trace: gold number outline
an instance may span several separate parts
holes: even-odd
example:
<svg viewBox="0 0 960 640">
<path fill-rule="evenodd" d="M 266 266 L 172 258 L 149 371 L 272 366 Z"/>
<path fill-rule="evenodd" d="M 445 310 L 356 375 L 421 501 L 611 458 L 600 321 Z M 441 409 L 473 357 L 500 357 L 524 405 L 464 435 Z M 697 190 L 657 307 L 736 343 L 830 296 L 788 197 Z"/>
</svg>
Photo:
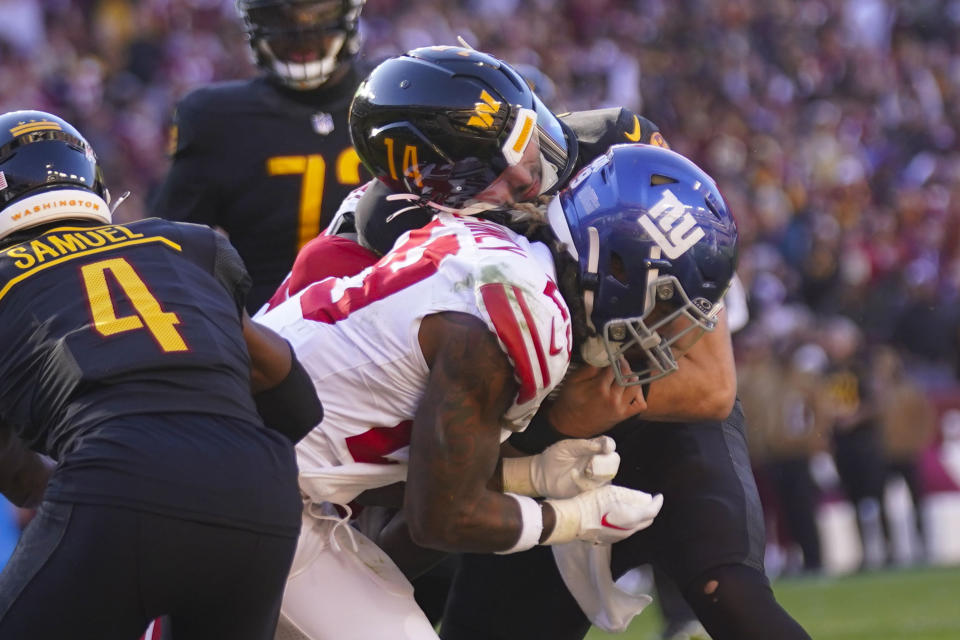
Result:
<svg viewBox="0 0 960 640">
<path fill-rule="evenodd" d="M 189 351 L 188 347 L 176 327 L 181 321 L 176 313 L 164 311 L 139 274 L 125 258 L 118 257 L 87 264 L 80 268 L 95 328 L 105 338 L 119 333 L 146 328 L 164 352 Z M 111 272 L 113 278 L 129 299 L 136 314 L 119 317 L 107 281 L 106 273 Z"/>
<path fill-rule="evenodd" d="M 302 175 L 298 216 L 297 239 L 297 251 L 321 232 L 322 205 L 324 194 L 327 163 L 323 156 L 319 154 L 304 155 L 273 156 L 266 159 L 266 168 L 268 176 L 287 175 Z M 337 182 L 346 186 L 360 184 L 359 168 L 360 162 L 359 157 L 353 147 L 349 147 L 340 152 L 335 165 Z"/>
</svg>

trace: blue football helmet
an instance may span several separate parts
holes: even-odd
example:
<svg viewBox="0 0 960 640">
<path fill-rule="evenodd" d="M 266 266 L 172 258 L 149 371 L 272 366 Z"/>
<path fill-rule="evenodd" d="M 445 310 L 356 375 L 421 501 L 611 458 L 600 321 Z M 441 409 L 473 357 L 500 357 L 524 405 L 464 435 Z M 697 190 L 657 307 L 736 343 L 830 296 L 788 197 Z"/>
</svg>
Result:
<svg viewBox="0 0 960 640">
<path fill-rule="evenodd" d="M 699 335 L 714 328 L 721 301 L 734 275 L 738 253 L 738 236 L 735 222 L 713 180 L 694 163 L 675 152 L 655 146 L 640 144 L 616 145 L 578 173 L 548 207 L 548 224 L 577 264 L 587 322 L 587 334 L 579 348 L 584 361 L 594 366 L 612 365 L 620 385 L 646 384 L 677 369 L 677 348 L 688 348 Z"/>
<path fill-rule="evenodd" d="M 107 224 L 111 223 L 110 195 L 104 183 L 100 166 L 92 147 L 72 125 L 58 116 L 42 111 L 22 110 L 0 114 L 0 239 L 20 230 L 60 219 L 90 219 Z"/>
</svg>

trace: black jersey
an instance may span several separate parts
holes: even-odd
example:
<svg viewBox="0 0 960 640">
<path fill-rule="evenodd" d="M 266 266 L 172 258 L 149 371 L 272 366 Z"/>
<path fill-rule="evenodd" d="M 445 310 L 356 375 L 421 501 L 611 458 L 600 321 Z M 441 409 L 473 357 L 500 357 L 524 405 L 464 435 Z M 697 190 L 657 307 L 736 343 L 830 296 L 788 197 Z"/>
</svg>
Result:
<svg viewBox="0 0 960 640">
<path fill-rule="evenodd" d="M 177 223 L 153 218 L 122 225 L 63 224 L 0 250 L 0 342 L 5 356 L 0 360 L 0 422 L 11 427 L 32 449 L 48 454 L 60 464 L 47 492 L 47 499 L 123 504 L 180 513 L 185 508 L 201 518 L 221 521 L 233 519 L 289 530 L 298 505 L 289 501 L 271 506 L 266 494 L 283 495 L 296 472 L 291 448 L 282 436 L 263 427 L 250 392 L 250 364 L 241 322 L 243 296 L 250 283 L 239 257 L 223 236 L 203 225 Z M 229 495 L 254 464 L 265 473 L 263 512 L 249 514 L 250 496 Z M 198 498 L 201 491 L 184 491 L 187 486 L 221 487 L 225 492 Z M 234 510 L 233 498 L 241 499 L 247 507 Z"/>
<path fill-rule="evenodd" d="M 190 93 L 177 104 L 171 138 L 173 157 L 170 171 L 151 203 L 151 213 L 164 218 L 218 226 L 225 230 L 249 269 L 253 282 L 247 305 L 251 313 L 269 298 L 291 267 L 298 250 L 326 226 L 344 197 L 360 182 L 369 179 L 350 143 L 347 121 L 349 105 L 360 75 L 355 69 L 336 86 L 301 92 L 279 86 L 265 78 L 209 84 Z"/>
<path fill-rule="evenodd" d="M 30 445 L 58 459 L 73 439 L 106 418 L 127 414 L 179 411 L 221 414 L 258 421 L 249 390 L 249 358 L 243 338 L 238 305 L 246 277 L 238 260 L 223 270 L 230 262 L 219 257 L 217 234 L 206 227 L 149 219 L 123 225 L 101 226 L 63 225 L 0 252 L 0 340 L 5 352 L 0 364 L 0 412 Z"/>
<path fill-rule="evenodd" d="M 649 120 L 625 108 L 609 108 L 588 111 L 572 112 L 558 116 L 572 136 L 568 141 L 568 153 L 574 164 L 573 169 L 567 174 L 571 177 L 615 144 L 643 143 L 669 147 L 657 126 Z M 425 208 L 409 210 L 398 216 L 391 217 L 398 209 L 409 209 L 409 201 L 389 201 L 385 198 L 393 192 L 383 183 L 376 180 L 364 193 L 358 204 L 355 216 L 355 224 L 364 244 L 382 254 L 390 250 L 395 240 L 405 231 L 424 226 L 431 218 L 434 212 Z"/>
</svg>

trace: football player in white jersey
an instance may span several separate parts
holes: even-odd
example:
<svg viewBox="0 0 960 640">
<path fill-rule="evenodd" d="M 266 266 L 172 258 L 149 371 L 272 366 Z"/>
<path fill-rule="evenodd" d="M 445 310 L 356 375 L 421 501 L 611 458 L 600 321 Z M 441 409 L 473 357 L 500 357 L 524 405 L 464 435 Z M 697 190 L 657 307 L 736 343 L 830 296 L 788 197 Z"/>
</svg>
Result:
<svg viewBox="0 0 960 640">
<path fill-rule="evenodd" d="M 500 460 L 500 444 L 513 432 L 523 430 L 547 394 L 562 380 L 571 359 L 609 368 L 612 392 L 642 401 L 642 385 L 673 371 L 678 350 L 686 350 L 703 331 L 712 329 L 736 262 L 736 228 L 712 180 L 688 160 L 668 150 L 645 145 L 621 145 L 591 164 L 550 204 L 547 224 L 532 234 L 537 242 L 493 222 L 444 212 L 426 226 L 402 236 L 392 251 L 356 276 L 318 281 L 256 318 L 288 339 L 314 382 L 325 407 L 324 421 L 297 446 L 305 511 L 300 543 L 285 593 L 278 638 L 342 637 L 346 628 L 353 638 L 436 638 L 434 630 L 414 602 L 410 585 L 385 553 L 346 522 L 358 496 L 405 480 L 400 517 L 386 526 L 379 541 L 399 549 L 406 533 L 415 545 L 438 550 L 508 553 L 578 540 L 612 544 L 649 525 L 661 507 L 662 497 L 607 484 L 616 471 L 617 459 L 609 439 L 561 441 L 537 456 Z M 661 233 L 682 223 L 683 232 Z"/>
<path fill-rule="evenodd" d="M 610 631 L 622 630 L 644 603 L 611 590 L 606 598 L 595 589 L 601 571 L 616 577 L 637 566 L 652 563 L 681 587 L 683 595 L 714 638 L 810 638 L 776 601 L 763 570 L 763 522 L 757 490 L 749 471 L 743 415 L 736 397 L 735 369 L 725 314 L 719 314 L 718 328 L 677 360 L 678 372 L 652 383 L 645 392 L 646 405 L 635 396 L 611 393 L 611 369 L 583 366 L 566 378 L 559 394 L 544 405 L 524 431 L 511 437 L 508 444 L 534 455 L 559 438 L 590 437 L 609 428 L 622 461 L 615 483 L 666 496 L 663 510 L 650 527 L 606 549 L 611 554 L 605 567 L 594 556 L 588 571 L 565 571 L 559 560 L 573 544 L 539 548 L 511 555 L 462 554 L 443 617 L 442 637 L 452 640 L 544 637 L 581 640 L 593 624 Z M 362 197 L 353 215 L 359 242 L 382 253 L 403 230 L 423 226 L 437 208 L 474 208 L 480 204 L 542 203 L 543 195 L 577 182 L 571 178 L 614 145 L 626 141 L 666 144 L 654 124 L 624 108 L 611 108 L 553 116 L 525 87 L 523 79 L 510 65 L 480 52 L 458 47 L 424 47 L 386 61 L 375 69 L 357 92 L 351 108 L 351 136 L 364 163 L 378 178 Z M 651 209 L 664 236 L 663 255 L 673 261 L 691 228 L 675 207 Z M 511 145 L 512 122 L 530 122 L 535 112 L 534 135 L 519 163 Z M 397 217 L 394 192 L 420 206 Z M 687 292 L 697 291 L 696 269 L 680 278 Z M 657 184 L 672 179 L 669 173 L 654 177 Z M 583 283 L 594 281 L 585 271 Z"/>
</svg>

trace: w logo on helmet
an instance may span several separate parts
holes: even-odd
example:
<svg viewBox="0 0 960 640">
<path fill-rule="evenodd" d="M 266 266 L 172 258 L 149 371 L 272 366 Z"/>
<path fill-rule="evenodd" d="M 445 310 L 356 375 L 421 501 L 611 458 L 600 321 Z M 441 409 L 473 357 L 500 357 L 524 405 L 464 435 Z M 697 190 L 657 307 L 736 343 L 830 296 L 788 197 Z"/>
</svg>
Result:
<svg viewBox="0 0 960 640">
<path fill-rule="evenodd" d="M 665 190 L 659 201 L 655 204 L 639 219 L 639 223 L 650 236 L 661 248 L 664 254 L 670 259 L 675 259 L 687 251 L 706 234 L 697 224 L 693 215 L 681 201 L 669 190 Z"/>
<path fill-rule="evenodd" d="M 497 101 L 485 90 L 483 90 L 480 97 L 483 102 L 477 102 L 475 105 L 475 113 L 467 122 L 468 126 L 474 126 L 482 128 L 490 128 L 493 124 L 493 116 L 499 112 L 501 103 Z"/>
</svg>

